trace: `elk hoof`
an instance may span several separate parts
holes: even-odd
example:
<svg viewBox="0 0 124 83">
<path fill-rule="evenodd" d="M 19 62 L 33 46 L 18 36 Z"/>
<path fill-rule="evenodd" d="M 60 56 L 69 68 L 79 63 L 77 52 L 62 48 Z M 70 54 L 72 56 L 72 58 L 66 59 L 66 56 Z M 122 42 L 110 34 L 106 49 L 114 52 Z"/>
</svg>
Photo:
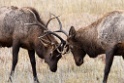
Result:
<svg viewBox="0 0 124 83">
<path fill-rule="evenodd" d="M 105 81 L 103 81 L 103 83 L 108 83 Z"/>
<path fill-rule="evenodd" d="M 7 82 L 12 83 L 12 77 L 10 76 Z"/>
<path fill-rule="evenodd" d="M 36 81 L 33 82 L 35 83 L 40 83 L 38 80 Z"/>
<path fill-rule="evenodd" d="M 34 83 L 40 83 L 38 79 L 36 78 L 34 78 Z"/>
</svg>

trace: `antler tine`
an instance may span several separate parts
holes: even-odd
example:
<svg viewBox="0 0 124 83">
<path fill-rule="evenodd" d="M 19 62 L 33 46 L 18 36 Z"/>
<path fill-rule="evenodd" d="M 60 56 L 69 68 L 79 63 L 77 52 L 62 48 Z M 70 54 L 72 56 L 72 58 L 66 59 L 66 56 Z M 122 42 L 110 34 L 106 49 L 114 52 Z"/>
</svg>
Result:
<svg viewBox="0 0 124 83">
<path fill-rule="evenodd" d="M 42 38 L 50 33 L 47 33 L 50 31 L 45 31 L 44 35 L 43 35 L 37 38 Z"/>
<path fill-rule="evenodd" d="M 58 17 L 51 13 L 51 15 L 53 15 L 58 21 L 60 26 L 60 30 L 54 31 L 55 32 L 61 32 L 64 33 L 68 38 L 68 34 L 63 30 L 62 29 L 62 24 Z"/>
<path fill-rule="evenodd" d="M 51 21 L 52 20 L 56 18 L 56 17 L 60 17 L 58 16 L 54 16 L 54 17 L 49 19 L 46 24 L 47 29 L 48 27 L 48 25 Z"/>
<path fill-rule="evenodd" d="M 61 43 L 64 43 L 66 41 L 62 39 L 59 35 L 55 33 L 50 31 L 46 31 L 46 33 L 42 36 L 38 37 L 41 38 L 49 34 L 51 34 L 55 36 L 61 40 Z"/>
</svg>

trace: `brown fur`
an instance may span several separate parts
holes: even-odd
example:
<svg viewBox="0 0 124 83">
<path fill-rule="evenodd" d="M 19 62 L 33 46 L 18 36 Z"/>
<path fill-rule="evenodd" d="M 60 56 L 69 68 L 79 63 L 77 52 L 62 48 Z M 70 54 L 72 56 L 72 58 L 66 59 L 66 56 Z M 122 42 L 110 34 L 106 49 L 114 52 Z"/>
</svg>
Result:
<svg viewBox="0 0 124 83">
<path fill-rule="evenodd" d="M 40 36 L 44 34 L 44 28 L 38 25 L 24 25 L 27 23 L 33 23 L 37 20 L 36 19 L 43 25 L 46 26 L 44 22 L 40 19 L 40 16 L 37 11 L 33 8 L 29 7 L 19 8 L 12 6 L 10 7 L 1 7 L 0 10 L 0 45 L 3 47 L 12 47 L 13 51 L 13 60 L 12 67 L 10 75 L 10 80 L 13 73 L 18 60 L 18 55 L 19 49 L 20 47 L 25 48 L 28 52 L 30 59 L 33 71 L 34 78 L 34 82 L 35 81 L 39 82 L 37 78 L 35 57 L 35 51 L 39 57 L 45 59 L 45 61 L 50 67 L 51 71 L 55 72 L 57 69 L 57 63 L 61 56 L 61 54 L 55 49 L 55 45 L 58 45 L 58 43 L 55 38 L 51 35 L 48 35 L 44 37 L 44 39 L 52 43 L 52 44 L 49 44 L 45 45 L 41 42 L 42 40 L 38 38 Z M 59 57 L 57 56 L 60 55 Z M 54 46 L 53 44 L 54 43 Z"/>
<path fill-rule="evenodd" d="M 114 55 L 122 55 L 124 58 L 124 42 L 123 44 L 124 39 L 123 36 L 124 36 L 123 32 L 124 28 L 123 30 L 124 13 L 121 11 L 113 11 L 115 12 L 111 12 L 105 15 L 101 18 L 84 28 L 80 28 L 80 29 L 76 31 L 73 26 L 70 29 L 69 34 L 69 38 L 68 36 L 67 41 L 73 54 L 76 63 L 79 67 L 83 62 L 83 59 L 87 53 L 92 58 L 99 56 L 97 55 L 103 54 L 105 53 L 107 58 L 106 59 L 106 65 L 105 70 L 103 83 L 107 83 L 107 79 L 110 69 L 113 59 Z"/>
</svg>

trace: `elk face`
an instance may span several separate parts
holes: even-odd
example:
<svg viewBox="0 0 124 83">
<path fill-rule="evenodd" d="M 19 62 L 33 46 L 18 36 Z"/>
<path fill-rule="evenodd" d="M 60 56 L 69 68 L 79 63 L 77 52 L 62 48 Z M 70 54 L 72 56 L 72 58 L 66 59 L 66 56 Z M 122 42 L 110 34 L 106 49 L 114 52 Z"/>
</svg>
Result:
<svg viewBox="0 0 124 83">
<path fill-rule="evenodd" d="M 56 32 L 60 32 L 62 28 L 62 26 L 61 22 L 58 17 L 57 18 L 54 14 L 50 14 L 54 16 L 53 18 L 50 18 L 46 24 L 47 25 L 44 25 L 41 23 L 36 19 L 36 22 L 32 23 L 27 23 L 24 25 L 39 25 L 44 31 L 44 35 L 43 35 L 39 37 L 37 37 L 41 39 L 41 44 L 42 42 L 41 48 L 43 44 L 44 47 L 46 48 L 41 49 L 44 51 L 43 54 L 41 53 L 39 49 L 37 50 L 37 54 L 38 52 L 40 57 L 41 56 L 43 55 L 43 57 L 45 60 L 45 61 L 49 66 L 51 71 L 55 72 L 57 69 L 57 64 L 59 60 L 62 56 L 61 57 L 62 53 L 62 52 L 66 43 L 65 42 L 60 36 L 55 33 Z M 48 24 L 52 21 L 50 20 L 54 19 L 56 18 L 60 26 L 60 30 L 56 31 L 53 31 L 53 32 L 48 29 Z M 50 40 L 54 40 L 53 36 L 49 35 L 51 34 L 55 36 L 60 39 L 61 43 L 59 45 L 58 43 L 54 41 L 55 43 L 50 42 L 52 41 L 46 41 L 50 39 Z M 48 35 L 51 37 L 46 37 L 46 38 L 44 41 L 43 37 L 47 36 Z"/>
<path fill-rule="evenodd" d="M 57 64 L 59 60 L 62 56 L 60 50 L 59 52 L 60 48 L 59 50 L 59 44 L 57 42 L 53 43 L 51 42 L 47 42 L 43 40 L 42 40 L 41 44 L 42 43 L 45 47 L 44 57 L 45 61 L 48 65 L 49 66 L 51 71 L 54 72 L 56 72 L 57 68 Z"/>
<path fill-rule="evenodd" d="M 52 72 L 56 72 L 57 68 L 57 64 L 60 58 L 62 57 L 61 53 L 60 53 L 54 48 L 55 49 L 50 49 L 51 52 L 50 53 L 46 59 L 45 58 L 45 62 L 49 65 L 50 69 Z"/>
<path fill-rule="evenodd" d="M 69 43 L 69 48 L 70 48 L 74 58 L 76 65 L 79 66 L 83 63 L 83 58 L 84 58 L 86 54 L 85 51 L 84 52 L 81 46 L 80 42 L 77 41 L 76 36 L 76 32 L 73 26 L 70 28 L 69 35 L 69 37 L 67 39 L 68 45 Z"/>
<path fill-rule="evenodd" d="M 41 39 L 45 36 L 51 34 L 55 36 L 59 39 L 60 39 L 61 43 L 58 44 L 57 42 L 55 43 L 48 42 L 44 42 L 44 46 L 45 44 L 48 52 L 46 53 L 47 57 L 46 56 L 45 61 L 49 66 L 51 71 L 55 72 L 57 69 L 57 64 L 60 58 L 62 57 L 63 51 L 66 47 L 65 48 L 66 44 L 66 41 L 62 40 L 64 39 L 62 38 L 57 34 L 54 32 L 64 32 L 62 33 L 67 34 L 62 30 L 62 26 L 61 22 L 58 17 L 57 17 L 53 14 L 51 14 L 55 17 L 53 18 L 51 18 L 47 23 L 46 27 L 47 27 L 49 23 L 52 19 L 56 18 L 60 26 L 60 30 L 54 31 L 53 32 L 47 29 L 46 29 L 45 33 L 46 32 L 43 36 L 40 37 Z"/>
</svg>

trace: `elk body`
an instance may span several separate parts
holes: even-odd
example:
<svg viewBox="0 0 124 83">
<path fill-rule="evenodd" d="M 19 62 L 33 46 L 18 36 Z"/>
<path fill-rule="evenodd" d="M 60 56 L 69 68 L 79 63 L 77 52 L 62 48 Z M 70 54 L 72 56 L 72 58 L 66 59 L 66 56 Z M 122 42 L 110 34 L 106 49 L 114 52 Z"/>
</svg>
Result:
<svg viewBox="0 0 124 83">
<path fill-rule="evenodd" d="M 105 66 L 104 75 L 103 83 L 107 83 L 107 80 L 110 70 L 114 57 L 114 55 L 118 55 L 117 56 L 121 55 L 123 58 L 124 60 L 124 12 L 120 11 L 115 11 L 107 14 L 101 18 L 94 22 L 90 25 L 84 28 L 80 28 L 77 32 L 73 26 L 70 28 L 69 35 L 67 39 L 67 41 L 68 43 L 75 60 L 76 65 L 80 66 L 83 62 L 83 60 L 86 54 L 88 54 L 91 58 L 95 58 L 96 57 L 100 54 L 106 54 L 106 62 Z"/>
<path fill-rule="evenodd" d="M 12 47 L 12 56 L 13 54 L 12 61 L 12 67 L 9 79 L 11 80 L 11 76 L 12 76 L 15 69 L 15 67 L 18 61 L 18 54 L 20 47 L 21 47 L 27 50 L 29 55 L 30 60 L 32 67 L 34 79 L 37 83 L 39 83 L 37 76 L 36 67 L 35 56 L 35 52 L 41 58 L 45 59 L 45 61 L 49 66 L 51 71 L 55 72 L 57 69 L 57 63 L 60 58 L 61 53 L 59 53 L 56 49 L 56 45 L 58 45 L 58 43 L 54 37 L 52 36 L 54 35 L 48 35 L 44 37 L 45 41 L 41 41 L 43 40 L 37 37 L 41 37 L 39 36 L 43 35 L 45 24 L 40 18 L 39 14 L 38 13 L 34 8 L 19 8 L 15 7 L 11 6 L 13 7 L 1 7 L 0 10 L 0 46 L 3 47 Z M 37 20 L 40 24 L 41 25 L 36 24 L 30 25 L 26 25 L 26 23 L 37 23 Z"/>
</svg>

